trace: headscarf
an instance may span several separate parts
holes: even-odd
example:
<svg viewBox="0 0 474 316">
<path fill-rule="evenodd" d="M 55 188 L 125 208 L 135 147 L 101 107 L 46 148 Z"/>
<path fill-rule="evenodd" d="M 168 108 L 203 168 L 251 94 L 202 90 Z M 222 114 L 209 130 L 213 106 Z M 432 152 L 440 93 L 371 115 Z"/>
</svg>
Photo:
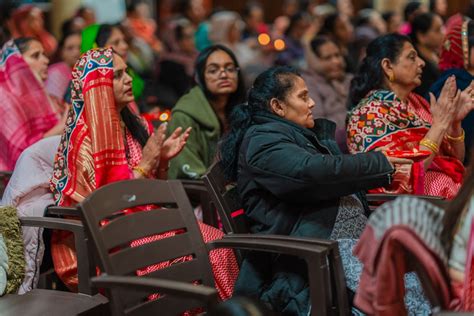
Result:
<svg viewBox="0 0 474 316">
<path fill-rule="evenodd" d="M 40 9 L 32 5 L 27 5 L 19 8 L 14 11 L 12 16 L 13 24 L 12 34 L 14 38 L 25 37 L 32 37 L 40 41 L 45 51 L 46 55 L 51 56 L 53 55 L 57 48 L 57 42 L 53 35 L 52 35 L 42 27 L 41 29 L 35 29 L 31 27 L 30 23 L 30 15 L 34 10 L 38 10 Z"/>
<path fill-rule="evenodd" d="M 111 48 L 100 48 L 90 50 L 84 54 L 76 64 L 73 70 L 72 91 L 72 106 L 69 112 L 66 124 L 66 128 L 58 148 L 51 185 L 55 200 L 57 205 L 70 205 L 82 200 L 94 190 L 104 185 L 115 181 L 129 179 L 130 174 L 125 151 L 125 144 L 122 136 L 119 113 L 116 107 L 113 89 L 113 52 Z"/>
<path fill-rule="evenodd" d="M 441 53 L 439 64 L 439 67 L 441 71 L 454 68 L 462 68 L 466 69 L 469 64 L 469 55 L 468 32 L 468 26 L 469 20 L 458 20 L 451 25 L 446 36 Z"/>
<path fill-rule="evenodd" d="M 95 48 L 99 47 L 96 41 L 98 34 L 100 30 L 101 26 L 100 24 L 94 24 L 85 28 L 82 32 L 81 53 L 84 53 L 89 50 Z M 144 86 L 145 84 L 142 78 L 134 71 L 130 68 L 128 68 L 128 73 L 132 78 L 132 91 L 135 98 L 139 98 L 142 94 L 144 90 Z"/>
<path fill-rule="evenodd" d="M 0 52 L 0 116 L 2 119 L 2 126 L 0 130 L 0 170 L 13 170 L 16 162 L 22 151 L 43 137 L 45 132 L 49 130 L 58 122 L 58 118 L 54 112 L 43 86 L 38 80 L 24 60 L 21 54 L 12 40 L 5 44 Z"/>
</svg>

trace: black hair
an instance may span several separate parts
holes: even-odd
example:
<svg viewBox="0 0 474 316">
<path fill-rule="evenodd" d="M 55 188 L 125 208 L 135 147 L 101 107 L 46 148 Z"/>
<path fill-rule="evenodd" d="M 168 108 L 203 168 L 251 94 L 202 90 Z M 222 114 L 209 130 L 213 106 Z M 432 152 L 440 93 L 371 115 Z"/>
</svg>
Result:
<svg viewBox="0 0 474 316">
<path fill-rule="evenodd" d="M 71 31 L 63 30 L 62 36 L 58 43 L 58 46 L 52 58 L 51 59 L 51 64 L 62 61 L 61 60 L 61 56 L 62 50 L 64 47 L 66 41 L 69 37 L 77 35 L 82 37 L 82 33 L 78 31 Z"/>
<path fill-rule="evenodd" d="M 410 19 L 413 13 L 415 13 L 422 5 L 422 3 L 417 1 L 410 1 L 412 2 L 408 2 L 405 7 L 403 13 L 404 11 L 404 20 L 406 21 L 410 21 Z"/>
<path fill-rule="evenodd" d="M 176 26 L 174 30 L 174 34 L 175 38 L 177 41 L 181 41 L 184 37 L 185 32 L 184 34 L 185 29 L 186 29 L 192 26 L 191 22 L 188 20 L 183 19 L 183 20 L 176 24 Z"/>
<path fill-rule="evenodd" d="M 434 12 L 434 11 L 436 7 L 436 1 L 438 0 L 430 0 L 429 3 L 429 10 L 430 12 Z"/>
<path fill-rule="evenodd" d="M 230 128 L 228 133 L 224 136 L 219 150 L 221 162 L 226 179 L 233 182 L 237 179 L 238 157 L 238 152 L 244 136 L 249 127 L 252 125 L 253 116 L 258 113 L 264 112 L 271 113 L 270 104 L 270 100 L 273 98 L 285 100 L 288 94 L 293 89 L 295 76 L 302 77 L 294 68 L 287 66 L 279 66 L 270 68 L 257 76 L 252 87 L 249 91 L 248 98 L 248 102 L 235 106 L 230 116 L 229 121 Z"/>
<path fill-rule="evenodd" d="M 469 20 L 467 27 L 467 33 L 468 41 L 469 53 L 472 47 L 473 49 L 474 45 L 474 20 Z"/>
<path fill-rule="evenodd" d="M 339 13 L 334 13 L 327 15 L 324 20 L 320 30 L 318 34 L 321 35 L 326 35 L 331 36 L 335 33 L 336 23 L 340 16 Z"/>
<path fill-rule="evenodd" d="M 262 10 L 263 10 L 263 7 L 261 3 L 256 1 L 250 1 L 246 3 L 242 11 L 242 18 L 244 18 L 244 19 L 250 16 L 252 12 L 255 8 Z"/>
<path fill-rule="evenodd" d="M 101 24 L 98 31 L 95 41 L 99 48 L 100 47 L 104 47 L 106 44 L 111 35 L 113 30 L 116 29 L 121 30 L 119 31 L 124 32 L 119 24 Z"/>
<path fill-rule="evenodd" d="M 309 15 L 308 13 L 303 11 L 299 11 L 290 17 L 289 25 L 285 31 L 285 35 L 288 36 L 292 31 L 294 29 L 298 22 L 307 19 L 309 19 Z"/>
<path fill-rule="evenodd" d="M 139 117 L 130 110 L 128 106 L 125 106 L 121 111 L 120 115 L 127 128 L 131 133 L 133 138 L 139 142 L 142 147 L 144 147 L 147 141 L 150 136 L 144 126 Z"/>
<path fill-rule="evenodd" d="M 384 13 L 383 12 L 382 17 L 386 23 L 389 23 L 391 19 L 395 16 L 395 12 L 393 11 L 388 11 Z"/>
<path fill-rule="evenodd" d="M 328 37 L 323 35 L 318 35 L 320 36 L 316 36 L 310 43 L 310 46 L 313 53 L 317 55 L 316 56 L 320 57 L 321 56 L 320 51 L 320 47 L 327 43 L 334 43 L 337 47 L 337 45 L 332 39 Z"/>
<path fill-rule="evenodd" d="M 191 0 L 175 0 L 174 3 L 173 7 L 173 11 L 176 13 L 183 14 L 181 15 L 187 16 L 187 12 L 191 7 Z"/>
<path fill-rule="evenodd" d="M 366 50 L 366 56 L 362 61 L 358 70 L 351 82 L 349 97 L 349 107 L 350 109 L 356 106 L 362 98 L 364 98 L 369 91 L 382 88 L 384 83 L 384 73 L 381 64 L 382 60 L 387 58 L 393 63 L 397 61 L 397 60 L 406 41 L 410 43 L 410 39 L 406 36 L 394 33 L 381 36 L 370 42 Z"/>
<path fill-rule="evenodd" d="M 61 38 L 58 43 L 58 49 L 56 50 L 60 51 L 64 46 L 67 39 L 72 36 L 76 35 L 80 36 L 83 34 L 79 31 L 70 31 L 68 32 L 64 32 Z"/>
<path fill-rule="evenodd" d="M 83 14 L 88 10 L 92 11 L 94 10 L 90 7 L 86 6 L 81 6 L 76 12 L 76 16 L 81 16 L 81 18 Z"/>
<path fill-rule="evenodd" d="M 13 40 L 13 41 L 15 45 L 19 50 L 21 54 L 25 53 L 28 49 L 32 41 L 40 41 L 35 38 L 31 37 L 21 37 Z"/>
<path fill-rule="evenodd" d="M 144 3 L 148 3 L 146 1 L 142 0 L 133 0 L 127 5 L 126 10 L 129 13 L 134 12 L 140 4 Z"/>
<path fill-rule="evenodd" d="M 208 99 L 213 101 L 214 97 L 207 87 L 205 81 L 205 74 L 206 64 L 208 59 L 211 54 L 219 50 L 224 52 L 230 56 L 235 66 L 239 68 L 239 64 L 236 57 L 232 51 L 225 46 L 221 45 L 212 45 L 203 50 L 198 56 L 195 63 L 195 77 L 197 85 L 201 88 L 207 98 Z M 238 74 L 237 90 L 230 95 L 226 108 L 226 113 L 228 117 L 232 109 L 235 105 L 240 103 L 244 101 L 245 97 L 245 90 L 242 72 L 240 70 Z"/>
<path fill-rule="evenodd" d="M 430 12 L 428 13 L 422 13 L 417 15 L 413 20 L 411 24 L 412 28 L 410 35 L 411 41 L 415 44 L 419 44 L 417 35 L 421 33 L 422 34 L 426 34 L 430 29 L 436 16 L 436 14 Z"/>
</svg>

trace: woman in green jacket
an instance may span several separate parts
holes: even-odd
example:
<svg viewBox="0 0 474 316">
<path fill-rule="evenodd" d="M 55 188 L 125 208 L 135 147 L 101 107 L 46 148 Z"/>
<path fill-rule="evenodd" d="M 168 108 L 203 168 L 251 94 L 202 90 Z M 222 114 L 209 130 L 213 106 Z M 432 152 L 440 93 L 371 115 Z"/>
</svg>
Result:
<svg viewBox="0 0 474 316">
<path fill-rule="evenodd" d="M 170 179 L 198 179 L 203 175 L 214 160 L 216 154 L 218 140 L 227 129 L 229 113 L 236 104 L 243 102 L 245 96 L 243 80 L 236 57 L 227 47 L 220 45 L 213 45 L 202 51 L 196 60 L 195 73 L 196 86 L 179 99 L 172 111 L 170 126 L 168 130 L 171 131 L 178 127 L 186 128 L 193 127 L 185 148 L 171 163 L 168 174 Z"/>
</svg>

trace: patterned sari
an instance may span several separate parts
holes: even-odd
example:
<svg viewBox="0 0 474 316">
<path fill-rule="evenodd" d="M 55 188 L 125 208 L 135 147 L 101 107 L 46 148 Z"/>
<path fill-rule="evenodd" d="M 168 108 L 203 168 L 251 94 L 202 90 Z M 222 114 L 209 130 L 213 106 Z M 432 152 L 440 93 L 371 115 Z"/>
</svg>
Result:
<svg viewBox="0 0 474 316">
<path fill-rule="evenodd" d="M 0 53 L 0 116 L 2 119 L 2 126 L 0 129 L 0 170 L 13 170 L 16 162 L 22 151 L 42 138 L 45 133 L 57 124 L 58 118 L 52 107 L 44 88 L 32 72 L 19 51 L 11 40 L 5 44 Z"/>
<path fill-rule="evenodd" d="M 384 90 L 377 90 L 369 93 L 365 99 L 361 100 L 349 115 L 347 131 L 348 135 L 348 145 L 350 153 L 368 152 L 384 146 L 388 150 L 419 150 L 419 142 L 426 134 L 431 126 L 431 115 L 427 101 L 412 92 L 408 97 L 407 104 L 397 98 L 393 92 Z M 453 198 L 457 193 L 463 181 L 464 168 L 461 162 L 453 156 L 453 150 L 448 142 L 444 141 L 440 147 L 440 151 L 434 158 L 429 168 L 425 171 L 423 161 L 415 163 L 411 166 L 407 165 L 400 165 L 394 175 L 394 180 L 390 188 L 380 188 L 373 191 L 379 193 L 414 194 L 423 194 Z"/>
<path fill-rule="evenodd" d="M 113 91 L 113 54 L 111 49 L 92 49 L 85 53 L 77 63 L 73 71 L 72 107 L 67 120 L 65 132 L 58 148 L 51 185 L 57 205 L 73 205 L 81 201 L 97 188 L 112 182 L 134 178 L 132 168 L 140 162 L 142 155 L 142 149 L 140 145 L 121 122 L 115 103 Z M 54 233 L 52 241 L 52 253 L 55 270 L 63 282 L 72 290 L 77 290 L 78 281 L 77 274 L 77 261 L 72 234 L 62 231 Z M 225 249 L 211 252 L 210 258 L 218 290 L 223 300 L 231 296 L 234 283 L 238 273 L 238 267 L 232 251 Z M 223 233 L 218 230 L 200 223 L 200 227 L 205 242 L 223 237 Z M 180 232 L 169 232 L 133 241 L 130 246 L 133 247 L 175 235 Z M 186 257 L 156 265 L 137 271 L 137 275 L 143 275 L 168 266 L 178 261 L 190 260 Z M 147 211 L 143 209 L 129 211 Z"/>
</svg>

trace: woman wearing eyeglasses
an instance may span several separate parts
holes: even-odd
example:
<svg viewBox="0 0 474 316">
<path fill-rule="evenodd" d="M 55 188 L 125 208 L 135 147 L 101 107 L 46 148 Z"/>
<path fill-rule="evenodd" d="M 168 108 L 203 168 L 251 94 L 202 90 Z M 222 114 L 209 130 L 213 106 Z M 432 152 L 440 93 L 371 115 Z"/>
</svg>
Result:
<svg viewBox="0 0 474 316">
<path fill-rule="evenodd" d="M 243 80 L 236 57 L 227 47 L 220 45 L 213 45 L 202 51 L 197 59 L 195 67 L 195 76 L 196 86 L 179 99 L 172 111 L 172 117 L 169 130 L 173 130 L 178 127 L 186 128 L 192 127 L 193 132 L 190 136 L 184 149 L 171 163 L 168 174 L 169 178 L 186 179 L 198 179 L 203 175 L 214 160 L 218 141 L 223 133 L 228 129 L 228 116 L 234 106 L 244 100 L 244 87 Z"/>
</svg>

